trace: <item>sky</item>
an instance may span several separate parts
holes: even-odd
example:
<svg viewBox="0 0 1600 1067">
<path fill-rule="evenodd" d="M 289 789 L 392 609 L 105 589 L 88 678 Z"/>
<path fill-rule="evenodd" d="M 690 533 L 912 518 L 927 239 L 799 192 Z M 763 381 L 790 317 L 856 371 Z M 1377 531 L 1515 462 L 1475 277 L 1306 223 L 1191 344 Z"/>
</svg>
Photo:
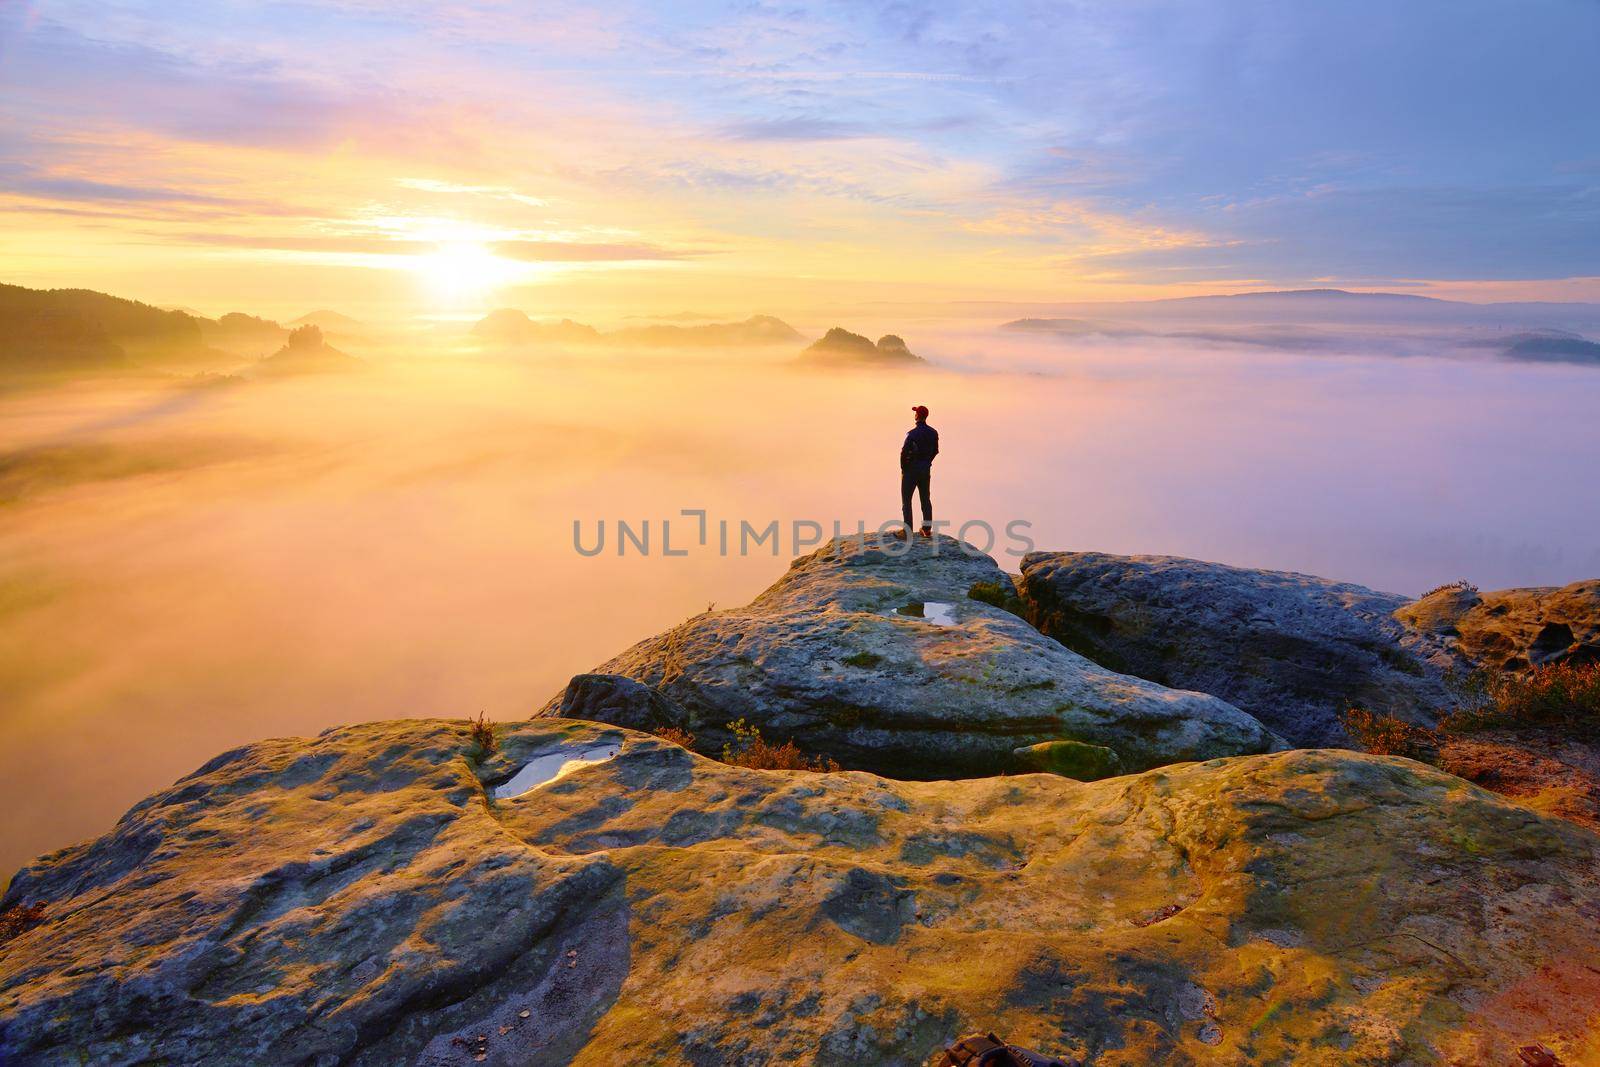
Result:
<svg viewBox="0 0 1600 1067">
<path fill-rule="evenodd" d="M 810 315 L 875 300 L 933 309 L 951 300 L 1115 299 L 1316 286 L 1412 291 L 1464 299 L 1600 300 L 1600 4 L 1595 0 L 1098 3 L 808 2 L 539 3 L 0 0 L 0 264 L 9 283 L 97 288 L 165 305 L 290 316 L 322 306 L 364 316 L 467 316 L 498 306 L 599 320 L 674 313 Z"/>
</svg>

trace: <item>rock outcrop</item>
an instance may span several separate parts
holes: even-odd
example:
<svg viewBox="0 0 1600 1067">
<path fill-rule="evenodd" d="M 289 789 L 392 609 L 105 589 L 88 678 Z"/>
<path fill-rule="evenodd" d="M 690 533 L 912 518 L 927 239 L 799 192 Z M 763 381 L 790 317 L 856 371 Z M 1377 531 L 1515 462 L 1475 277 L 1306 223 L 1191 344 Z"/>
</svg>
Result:
<svg viewBox="0 0 1600 1067">
<path fill-rule="evenodd" d="M 1236 705 L 1298 745 L 1327 745 L 1347 742 L 1338 717 L 1351 706 L 1424 723 L 1450 700 L 1441 678 L 1454 661 L 1436 636 L 1408 627 L 1393 616 L 1409 599 L 1308 575 L 1240 568 L 1168 556 L 1121 556 L 1090 552 L 1032 553 L 1023 560 L 1020 592 L 1030 618 L 1046 633 L 1104 666 L 1168 685 L 1211 693 Z"/>
<path fill-rule="evenodd" d="M 969 595 L 975 585 L 1011 589 L 1010 580 L 991 558 L 950 537 L 904 542 L 872 535 L 838 539 L 795 561 L 780 580 L 745 607 L 704 613 L 613 658 L 593 673 L 628 677 L 650 685 L 687 712 L 685 721 L 662 724 L 687 728 L 705 752 L 721 752 L 729 723 L 743 718 L 772 740 L 793 741 L 808 753 L 832 757 L 845 767 L 907 777 L 942 778 L 1034 769 L 1038 760 L 1017 750 L 1048 742 L 1073 741 L 1108 749 L 1121 769 L 1135 771 L 1166 763 L 1264 751 L 1282 744 L 1254 718 L 1213 696 L 1176 690 L 1109 671 L 1044 636 L 1019 617 Z M 593 714 L 558 696 L 546 704 L 545 714 Z M 627 716 L 618 720 L 638 729 L 652 725 Z"/>
<path fill-rule="evenodd" d="M 1517 670 L 1559 662 L 1586 663 L 1600 662 L 1600 578 L 1558 587 L 1516 588 L 1482 593 L 1465 583 L 1444 587 L 1398 610 L 1397 617 L 1416 631 L 1442 641 L 1467 669 L 1483 668 Z"/>
<path fill-rule="evenodd" d="M 290 331 L 285 344 L 273 354 L 258 361 L 253 369 L 257 375 L 269 377 L 348 372 L 363 369 L 367 366 L 365 362 L 326 344 L 321 328 L 315 325 L 304 325 Z"/>
<path fill-rule="evenodd" d="M 868 338 L 834 326 L 826 334 L 802 351 L 797 361 L 805 364 L 822 365 L 904 366 L 923 364 L 924 360 L 911 352 L 902 338 L 894 334 L 885 335 L 875 344 Z"/>
<path fill-rule="evenodd" d="M 1297 751 L 1193 764 L 1087 784 L 1047 775 L 933 783 L 893 782 L 866 774 L 753 771 L 717 764 L 656 738 L 557 719 L 503 726 L 493 754 L 472 743 L 469 723 L 408 720 L 335 729 L 316 738 L 264 741 L 226 754 L 132 809 L 106 837 L 43 858 L 16 876 L 3 906 L 28 905 L 31 921 L 0 947 L 0 1060 L 9 1063 L 509 1064 L 583 1062 L 655 1064 L 856 1063 L 914 1066 L 961 1032 L 992 1029 L 1042 1051 L 1095 1064 L 1510 1064 L 1519 1045 L 1541 1041 L 1571 1065 L 1593 1061 L 1600 980 L 1600 838 L 1409 761 L 1328 751 Z M 571 755 L 565 776 L 496 798 L 531 766 L 553 767 Z"/>
</svg>

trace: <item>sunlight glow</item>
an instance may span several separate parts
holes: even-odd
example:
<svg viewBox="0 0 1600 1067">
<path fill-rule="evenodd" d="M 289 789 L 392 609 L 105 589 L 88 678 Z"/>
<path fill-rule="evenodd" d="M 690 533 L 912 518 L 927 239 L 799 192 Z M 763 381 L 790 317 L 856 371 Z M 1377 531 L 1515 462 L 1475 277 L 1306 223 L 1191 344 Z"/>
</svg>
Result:
<svg viewBox="0 0 1600 1067">
<path fill-rule="evenodd" d="M 415 257 L 413 268 L 422 279 L 432 301 L 445 306 L 483 305 L 496 290 L 512 282 L 522 273 L 521 265 L 498 257 L 485 244 L 469 241 L 454 241 L 439 244 L 435 251 Z"/>
</svg>

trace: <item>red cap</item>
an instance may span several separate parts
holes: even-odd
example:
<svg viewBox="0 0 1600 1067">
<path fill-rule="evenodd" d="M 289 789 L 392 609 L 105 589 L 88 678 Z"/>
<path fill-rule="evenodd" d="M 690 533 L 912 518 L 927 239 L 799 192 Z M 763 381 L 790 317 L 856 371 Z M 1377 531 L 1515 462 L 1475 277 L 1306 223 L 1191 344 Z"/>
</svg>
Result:
<svg viewBox="0 0 1600 1067">
<path fill-rule="evenodd" d="M 917 417 L 925 420 L 929 413 L 929 409 L 925 406 L 921 405 L 917 405 L 912 408 L 912 410 Z"/>
</svg>

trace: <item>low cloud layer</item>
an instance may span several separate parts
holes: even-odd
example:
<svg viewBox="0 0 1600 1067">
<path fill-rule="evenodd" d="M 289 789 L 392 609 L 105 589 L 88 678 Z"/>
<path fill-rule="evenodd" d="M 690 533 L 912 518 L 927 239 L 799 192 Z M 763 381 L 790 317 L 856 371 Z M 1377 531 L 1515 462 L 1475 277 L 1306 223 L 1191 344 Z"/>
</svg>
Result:
<svg viewBox="0 0 1600 1067">
<path fill-rule="evenodd" d="M 1039 548 L 1168 553 L 1322 574 L 1410 594 L 1464 576 L 1485 587 L 1562 583 L 1600 573 L 1600 501 L 1583 492 L 1600 439 L 1592 413 L 1594 369 L 1427 356 L 1397 359 L 1354 341 L 1335 356 L 1151 338 L 1103 344 L 974 332 L 936 333 L 891 321 L 850 321 L 859 331 L 902 331 L 917 352 L 952 370 L 806 373 L 784 364 L 788 351 L 712 355 L 532 349 L 477 360 L 461 347 L 352 348 L 372 365 L 366 373 L 196 389 L 158 381 L 85 383 L 0 397 L 0 673 L 0 798 L 7 810 L 0 867 L 102 830 L 127 804 L 239 742 L 381 716 L 523 717 L 576 673 L 713 603 L 741 604 L 776 578 L 789 560 L 768 553 L 579 557 L 572 545 L 572 521 L 651 523 L 703 508 L 714 520 L 882 522 L 898 513 L 896 455 L 912 403 L 928 404 L 943 441 L 932 494 L 940 519 L 1027 520 Z"/>
</svg>

